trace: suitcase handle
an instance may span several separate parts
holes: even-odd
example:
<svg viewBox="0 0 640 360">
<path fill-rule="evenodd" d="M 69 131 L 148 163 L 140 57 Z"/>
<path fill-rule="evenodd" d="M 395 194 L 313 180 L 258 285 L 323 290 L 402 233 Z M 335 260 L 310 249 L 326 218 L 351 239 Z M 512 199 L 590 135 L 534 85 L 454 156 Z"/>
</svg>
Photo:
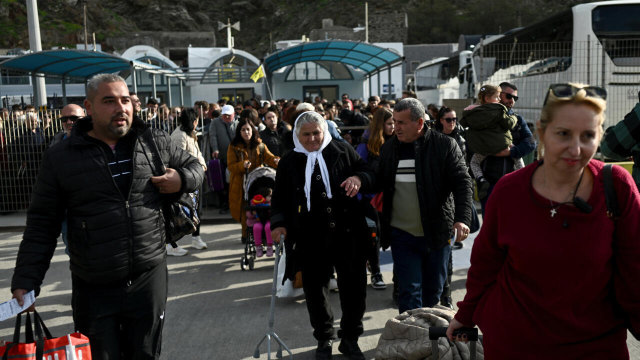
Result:
<svg viewBox="0 0 640 360">
<path fill-rule="evenodd" d="M 467 340 L 472 341 L 478 341 L 478 328 L 461 327 L 463 328 L 456 329 L 453 334 L 455 336 L 461 334 L 467 334 Z M 446 327 L 429 327 L 429 340 L 438 340 L 439 338 L 446 337 L 446 332 L 448 328 Z"/>
</svg>

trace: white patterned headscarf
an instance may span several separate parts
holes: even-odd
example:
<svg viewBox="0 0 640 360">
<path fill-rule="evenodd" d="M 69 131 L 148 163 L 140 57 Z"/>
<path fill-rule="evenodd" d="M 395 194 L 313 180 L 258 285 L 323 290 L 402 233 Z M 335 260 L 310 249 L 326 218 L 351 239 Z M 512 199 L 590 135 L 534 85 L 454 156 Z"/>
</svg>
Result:
<svg viewBox="0 0 640 360">
<path fill-rule="evenodd" d="M 294 151 L 307 155 L 307 160 L 305 170 L 305 183 L 304 188 L 307 201 L 307 211 L 311 210 L 310 198 L 311 184 L 312 180 L 311 180 L 315 165 L 317 160 L 328 198 L 331 199 L 332 197 L 329 174 L 322 152 L 331 141 L 332 138 L 328 130 L 325 119 L 321 115 L 314 111 L 307 111 L 298 116 L 294 125 L 294 134 L 293 138 L 295 146 Z M 300 142 L 298 138 L 300 129 L 298 127 L 298 123 L 304 114 L 310 114 L 317 119 L 319 124 L 324 132 L 323 142 L 319 150 L 311 152 L 307 151 Z M 324 126 L 322 126 L 322 122 L 325 122 Z"/>
</svg>

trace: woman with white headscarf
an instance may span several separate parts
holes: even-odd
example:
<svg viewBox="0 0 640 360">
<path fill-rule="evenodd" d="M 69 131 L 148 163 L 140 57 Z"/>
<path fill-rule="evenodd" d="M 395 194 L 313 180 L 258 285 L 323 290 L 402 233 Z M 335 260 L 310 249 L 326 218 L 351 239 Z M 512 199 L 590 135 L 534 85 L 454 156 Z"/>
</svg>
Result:
<svg viewBox="0 0 640 360">
<path fill-rule="evenodd" d="M 331 359 L 332 343 L 334 338 L 333 315 L 328 297 L 330 277 L 335 267 L 338 276 L 342 313 L 339 351 L 352 359 L 365 359 L 356 342 L 363 331 L 362 319 L 365 311 L 366 283 L 366 252 L 368 241 L 368 230 L 365 218 L 355 195 L 360 191 L 369 189 L 374 181 L 374 171 L 348 144 L 331 139 L 326 120 L 313 110 L 301 114 L 295 121 L 293 138 L 296 148 L 287 154 L 279 163 L 272 203 L 272 238 L 277 242 L 282 234 L 286 236 L 287 268 L 284 278 L 293 279 L 297 271 L 302 271 L 302 281 L 314 336 L 319 341 L 315 359 Z"/>
</svg>

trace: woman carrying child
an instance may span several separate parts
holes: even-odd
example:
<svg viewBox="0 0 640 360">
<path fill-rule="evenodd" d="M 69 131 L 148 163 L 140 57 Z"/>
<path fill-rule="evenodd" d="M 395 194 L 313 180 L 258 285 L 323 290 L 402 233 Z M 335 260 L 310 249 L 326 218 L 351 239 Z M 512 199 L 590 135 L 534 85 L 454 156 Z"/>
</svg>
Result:
<svg viewBox="0 0 640 360">
<path fill-rule="evenodd" d="M 483 175 L 481 164 L 486 157 L 513 146 L 511 131 L 517 123 L 517 117 L 508 114 L 508 109 L 500 103 L 501 88 L 493 85 L 483 85 L 478 94 L 479 104 L 472 105 L 464 109 L 463 117 L 459 123 L 464 127 L 468 127 L 466 134 L 467 146 L 473 154 L 470 163 L 470 167 L 478 187 L 478 199 L 485 198 L 490 185 Z M 516 170 L 524 167 L 524 161 L 520 158 L 515 160 L 515 166 Z"/>
</svg>

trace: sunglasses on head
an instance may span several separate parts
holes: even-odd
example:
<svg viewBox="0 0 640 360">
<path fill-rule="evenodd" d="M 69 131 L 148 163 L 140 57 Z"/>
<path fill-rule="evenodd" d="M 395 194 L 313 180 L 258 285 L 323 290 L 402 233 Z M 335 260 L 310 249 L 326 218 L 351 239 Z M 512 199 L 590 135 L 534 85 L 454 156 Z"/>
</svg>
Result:
<svg viewBox="0 0 640 360">
<path fill-rule="evenodd" d="M 591 86 L 587 86 L 583 88 L 580 88 L 570 84 L 552 84 L 549 89 L 545 98 L 543 105 L 545 105 L 549 97 L 549 93 L 553 93 L 556 98 L 563 99 L 569 99 L 573 97 L 581 90 L 585 90 L 588 97 L 593 97 L 600 98 L 606 100 L 607 96 L 607 92 L 604 88 Z"/>
<path fill-rule="evenodd" d="M 454 117 L 450 118 L 443 118 L 441 119 L 446 120 L 447 123 L 457 122 L 458 118 L 457 117 Z"/>
<path fill-rule="evenodd" d="M 63 116 L 59 118 L 62 123 L 65 123 L 69 121 L 74 122 L 75 122 L 81 118 L 78 116 Z"/>
<path fill-rule="evenodd" d="M 505 97 L 509 100 L 513 99 L 515 101 L 513 102 L 517 102 L 519 98 L 518 96 L 507 93 L 504 93 Z"/>
</svg>

